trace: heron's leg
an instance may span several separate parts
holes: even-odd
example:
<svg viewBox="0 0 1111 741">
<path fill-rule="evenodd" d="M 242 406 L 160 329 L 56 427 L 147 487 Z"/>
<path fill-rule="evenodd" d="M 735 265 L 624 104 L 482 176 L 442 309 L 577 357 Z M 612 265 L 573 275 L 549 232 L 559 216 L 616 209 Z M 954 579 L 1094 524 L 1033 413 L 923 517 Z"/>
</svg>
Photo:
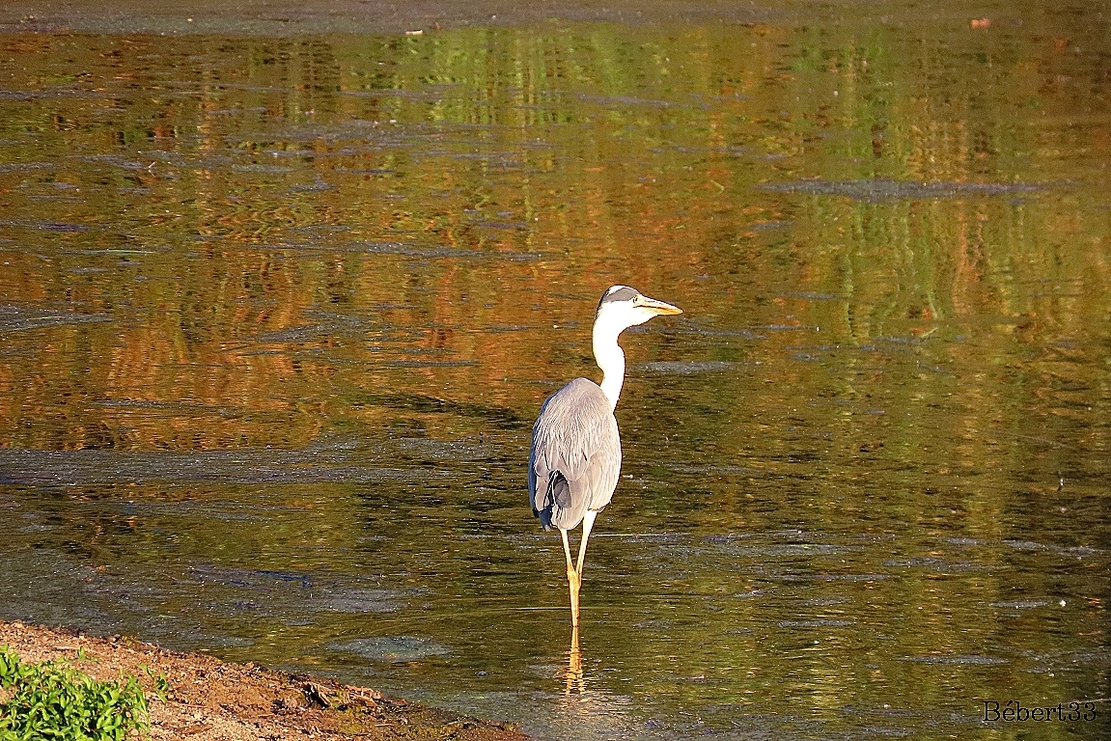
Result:
<svg viewBox="0 0 1111 741">
<path fill-rule="evenodd" d="M 579 588 L 581 584 L 581 579 L 574 566 L 571 555 L 567 531 L 560 528 L 567 564 L 567 574 L 569 585 L 572 619 L 572 627 L 577 629 L 579 620 Z"/>
<path fill-rule="evenodd" d="M 569 574 L 573 572 L 574 570 L 572 558 L 570 550 L 568 535 L 568 530 L 560 529 L 568 570 Z"/>
<path fill-rule="evenodd" d="M 587 546 L 589 536 L 598 512 L 588 510 L 584 515 L 583 524 L 583 532 L 580 544 L 576 571 L 581 585 L 581 579 Z"/>
</svg>

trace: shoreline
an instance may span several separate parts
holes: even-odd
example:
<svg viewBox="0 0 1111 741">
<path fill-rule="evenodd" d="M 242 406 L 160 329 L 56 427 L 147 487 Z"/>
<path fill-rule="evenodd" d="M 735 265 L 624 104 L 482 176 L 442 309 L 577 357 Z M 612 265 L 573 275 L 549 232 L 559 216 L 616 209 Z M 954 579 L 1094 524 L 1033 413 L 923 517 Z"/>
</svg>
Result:
<svg viewBox="0 0 1111 741">
<path fill-rule="evenodd" d="M 99 680 L 118 680 L 121 672 L 138 678 L 150 702 L 150 738 L 158 741 L 187 738 L 193 741 L 242 741 L 300 739 L 380 739 L 413 738 L 456 739 L 463 741 L 529 741 L 529 737 L 512 725 L 482 720 L 382 695 L 373 689 L 352 686 L 306 674 L 268 670 L 253 663 L 233 664 L 204 654 L 175 652 L 126 636 L 96 637 L 77 630 L 39 626 L 16 621 L 0 621 L 0 645 L 6 645 L 26 663 L 62 659 Z M 154 691 L 154 679 L 162 675 L 168 684 L 163 701 Z"/>
</svg>

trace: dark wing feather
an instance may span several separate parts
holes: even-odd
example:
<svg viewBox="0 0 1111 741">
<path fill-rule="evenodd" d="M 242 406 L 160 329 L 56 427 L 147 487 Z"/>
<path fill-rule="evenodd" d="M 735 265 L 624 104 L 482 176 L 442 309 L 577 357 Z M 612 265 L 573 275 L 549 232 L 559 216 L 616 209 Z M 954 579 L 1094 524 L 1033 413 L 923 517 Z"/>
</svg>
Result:
<svg viewBox="0 0 1111 741">
<path fill-rule="evenodd" d="M 580 523 L 587 510 L 599 511 L 609 504 L 620 474 L 621 452 L 618 428 L 608 400 L 598 385 L 586 379 L 579 378 L 573 380 L 546 401 L 534 426 L 529 469 L 529 492 L 533 510 L 546 528 L 572 529 Z"/>
</svg>

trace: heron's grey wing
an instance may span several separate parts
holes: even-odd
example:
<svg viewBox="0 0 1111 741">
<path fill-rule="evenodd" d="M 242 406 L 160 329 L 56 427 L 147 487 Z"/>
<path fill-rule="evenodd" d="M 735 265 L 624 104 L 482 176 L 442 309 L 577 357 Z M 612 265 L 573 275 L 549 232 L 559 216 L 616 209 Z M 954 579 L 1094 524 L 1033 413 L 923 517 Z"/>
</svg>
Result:
<svg viewBox="0 0 1111 741">
<path fill-rule="evenodd" d="M 569 530 L 578 525 L 587 510 L 600 510 L 609 504 L 620 474 L 621 452 L 618 428 L 608 400 L 597 384 L 582 378 L 574 380 L 546 401 L 534 426 L 529 471 L 530 497 L 533 509 L 546 528 L 553 526 Z"/>
</svg>

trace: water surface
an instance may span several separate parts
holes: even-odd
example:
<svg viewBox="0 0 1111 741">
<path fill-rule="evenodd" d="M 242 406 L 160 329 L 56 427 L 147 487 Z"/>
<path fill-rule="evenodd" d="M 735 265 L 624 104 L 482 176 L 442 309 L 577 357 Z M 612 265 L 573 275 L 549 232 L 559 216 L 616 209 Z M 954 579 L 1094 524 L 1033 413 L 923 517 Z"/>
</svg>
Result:
<svg viewBox="0 0 1111 741">
<path fill-rule="evenodd" d="M 1107 736 L 1111 435 L 1111 222 L 1108 30 L 1098 3 L 919 7 L 678 5 L 643 16 L 564 5 L 543 16 L 420 15 L 343 26 L 310 10 L 286 23 L 202 3 L 194 21 L 124 14 L 0 18 L 0 617 L 133 634 L 166 646 L 323 674 L 504 720 L 545 738 L 1021 738 L 1030 725 L 983 721 L 984 702 L 1093 703 L 1095 719 L 1043 722 L 1039 739 Z M 584 582 L 581 657 L 571 654 L 561 544 L 531 518 L 524 490 L 530 424 L 545 396 L 574 375 L 591 375 L 590 314 L 603 288 L 621 281 L 686 310 L 625 334 L 630 370 L 618 411 L 626 461 L 618 493 L 596 526 Z"/>
</svg>

